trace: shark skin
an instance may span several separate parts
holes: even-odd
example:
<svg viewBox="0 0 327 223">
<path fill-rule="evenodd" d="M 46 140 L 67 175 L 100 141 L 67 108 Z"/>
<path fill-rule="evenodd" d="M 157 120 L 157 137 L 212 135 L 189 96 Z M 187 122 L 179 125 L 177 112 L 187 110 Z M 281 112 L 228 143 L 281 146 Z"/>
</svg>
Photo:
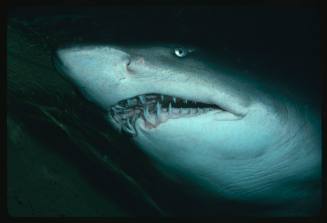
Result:
<svg viewBox="0 0 327 223">
<path fill-rule="evenodd" d="M 130 133 L 131 138 L 140 149 L 152 159 L 156 167 L 165 175 L 174 180 L 193 186 L 195 192 L 203 193 L 218 200 L 226 200 L 230 203 L 240 204 L 246 207 L 265 207 L 261 212 L 230 208 L 233 215 L 268 216 L 310 216 L 319 214 L 321 190 L 320 186 L 321 172 L 321 122 L 319 112 L 304 103 L 296 96 L 296 92 L 291 92 L 268 80 L 255 78 L 225 67 L 200 50 L 193 47 L 182 47 L 165 44 L 142 46 L 95 45 L 88 44 L 68 46 L 57 50 L 54 56 L 54 63 L 59 72 L 75 85 L 85 97 L 106 111 L 109 123 L 119 131 Z M 131 115 L 124 121 L 115 109 L 122 109 L 119 103 L 123 101 L 127 103 L 138 103 L 137 109 L 130 109 Z M 150 100 L 152 94 L 157 96 L 151 106 L 144 106 L 144 100 Z M 192 103 L 212 106 L 208 109 L 190 105 L 191 111 L 186 107 Z M 180 109 L 174 97 L 184 101 L 186 108 Z M 170 98 L 166 105 L 159 99 Z"/>
</svg>

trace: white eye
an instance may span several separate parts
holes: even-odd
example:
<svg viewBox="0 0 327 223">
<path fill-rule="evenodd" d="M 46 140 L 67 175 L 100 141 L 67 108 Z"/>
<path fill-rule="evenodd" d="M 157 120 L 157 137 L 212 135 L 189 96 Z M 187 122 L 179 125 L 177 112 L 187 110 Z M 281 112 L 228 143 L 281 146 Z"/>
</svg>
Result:
<svg viewBox="0 0 327 223">
<path fill-rule="evenodd" d="M 176 48 L 175 47 L 174 52 L 177 57 L 184 57 L 188 54 L 188 50 L 183 48 Z"/>
</svg>

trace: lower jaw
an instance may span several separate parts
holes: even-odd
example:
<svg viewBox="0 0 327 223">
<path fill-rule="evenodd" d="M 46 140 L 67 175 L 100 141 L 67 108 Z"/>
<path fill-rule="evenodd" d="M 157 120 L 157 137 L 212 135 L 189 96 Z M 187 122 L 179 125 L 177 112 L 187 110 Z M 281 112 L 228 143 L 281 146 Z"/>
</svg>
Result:
<svg viewBox="0 0 327 223">
<path fill-rule="evenodd" d="M 200 112 L 195 109 L 178 109 L 174 110 L 174 108 L 171 113 L 165 112 L 164 112 L 160 114 L 154 114 L 148 115 L 146 118 L 143 114 L 140 118 L 143 120 L 145 128 L 150 129 L 155 128 L 164 123 L 172 119 L 188 118 L 195 117 L 214 111 L 215 111 L 215 109 L 211 109 L 207 108 L 209 109 L 204 109 Z"/>
<path fill-rule="evenodd" d="M 149 115 L 145 119 L 144 115 L 138 116 L 140 117 L 135 118 L 134 122 L 131 128 L 127 128 L 126 126 L 122 125 L 117 125 L 111 122 L 118 131 L 128 136 L 132 137 L 136 137 L 140 130 L 145 132 L 157 129 L 162 124 L 170 121 L 176 119 L 182 119 L 186 120 L 189 118 L 193 118 L 200 117 L 204 115 L 208 116 L 207 118 L 213 121 L 213 122 L 218 121 L 232 121 L 239 120 L 245 118 L 242 116 L 238 116 L 232 113 L 221 110 L 215 109 L 208 109 L 207 111 L 203 111 L 199 113 L 191 113 L 185 114 L 184 110 L 184 114 L 176 111 L 169 114 L 164 112 L 157 116 L 153 113 Z"/>
<path fill-rule="evenodd" d="M 176 114 L 178 115 L 172 116 L 173 115 L 167 116 L 160 116 L 160 118 L 156 118 L 155 116 L 151 116 L 146 119 L 143 116 L 138 118 L 135 122 L 139 120 L 143 121 L 142 122 L 142 126 L 144 130 L 150 130 L 156 128 L 157 128 L 162 124 L 171 121 L 175 119 L 183 119 L 185 120 L 200 117 L 206 115 L 206 117 L 214 122 L 217 121 L 233 121 L 240 120 L 244 118 L 243 116 L 238 116 L 232 113 L 221 110 L 217 110 L 215 109 L 213 110 L 209 110 L 205 112 L 199 114 L 199 113 L 194 114 L 182 115 Z M 193 121 L 195 120 L 191 120 L 189 121 Z"/>
</svg>

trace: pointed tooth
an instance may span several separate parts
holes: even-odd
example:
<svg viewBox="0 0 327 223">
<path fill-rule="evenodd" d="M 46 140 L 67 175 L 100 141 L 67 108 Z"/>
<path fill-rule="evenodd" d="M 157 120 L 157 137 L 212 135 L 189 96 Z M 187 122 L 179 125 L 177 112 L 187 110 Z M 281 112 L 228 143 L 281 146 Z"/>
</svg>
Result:
<svg viewBox="0 0 327 223">
<path fill-rule="evenodd" d="M 161 101 L 164 101 L 164 95 L 161 95 Z"/>
<path fill-rule="evenodd" d="M 168 108 L 168 114 L 170 115 L 172 111 L 172 106 L 170 101 Z"/>
<path fill-rule="evenodd" d="M 147 115 L 148 117 L 149 113 L 149 109 L 148 105 L 146 105 L 144 111 L 146 116 Z"/>
<path fill-rule="evenodd" d="M 121 105 L 118 104 L 114 107 L 117 109 L 124 109 L 125 107 Z"/>
<path fill-rule="evenodd" d="M 188 100 L 186 99 L 185 98 L 184 103 L 187 104 Z"/>
<path fill-rule="evenodd" d="M 133 127 L 130 121 L 130 119 L 127 119 L 127 124 L 128 128 L 133 129 Z"/>
<path fill-rule="evenodd" d="M 156 112 L 158 118 L 161 112 L 161 104 L 158 102 L 157 101 L 156 108 Z"/>
<path fill-rule="evenodd" d="M 156 123 L 155 116 L 150 116 L 148 104 L 147 106 L 146 104 L 143 115 L 145 122 L 150 123 L 148 124 L 155 125 Z"/>
<path fill-rule="evenodd" d="M 110 115 L 107 116 L 107 117 L 109 121 L 110 121 L 114 124 L 112 126 L 119 132 L 121 132 L 121 124 L 119 119 L 118 121 L 118 118 L 114 116 Z"/>
<path fill-rule="evenodd" d="M 135 124 L 138 117 L 139 119 L 139 115 L 134 115 L 132 118 L 132 124 L 134 127 L 135 130 Z"/>
<path fill-rule="evenodd" d="M 112 116 L 114 121 L 118 124 L 120 124 L 120 121 L 117 116 Z"/>
<path fill-rule="evenodd" d="M 111 111 L 114 115 L 115 114 L 118 112 L 118 109 L 114 107 L 111 107 Z"/>
<path fill-rule="evenodd" d="M 173 97 L 173 102 L 176 103 L 176 97 Z"/>
<path fill-rule="evenodd" d="M 128 126 L 124 125 L 123 124 L 122 128 L 125 132 L 131 134 L 131 135 L 135 135 L 136 133 L 134 129 L 135 128 L 129 128 Z"/>
<path fill-rule="evenodd" d="M 143 95 L 139 95 L 141 96 L 138 96 L 139 100 L 140 100 L 141 104 L 145 104 L 146 101 L 144 96 Z"/>
<path fill-rule="evenodd" d="M 145 119 L 148 119 L 149 117 L 149 110 L 148 105 L 145 105 L 144 111 L 144 115 Z"/>
</svg>

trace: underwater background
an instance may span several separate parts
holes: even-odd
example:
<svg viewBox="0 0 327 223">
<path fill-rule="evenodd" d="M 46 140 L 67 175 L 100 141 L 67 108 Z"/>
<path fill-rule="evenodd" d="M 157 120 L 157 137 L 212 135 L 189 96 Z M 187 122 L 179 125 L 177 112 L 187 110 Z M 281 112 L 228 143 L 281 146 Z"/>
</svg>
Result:
<svg viewBox="0 0 327 223">
<path fill-rule="evenodd" d="M 189 215 L 222 214 L 224 209 L 214 202 L 192 197 L 192 188 L 186 190 L 176 182 L 170 182 L 156 171 L 147 157 L 123 136 L 119 135 L 105 123 L 102 112 L 82 97 L 71 84 L 56 71 L 52 63 L 52 52 L 59 46 L 71 43 L 85 43 L 117 41 L 147 43 L 152 41 L 177 42 L 199 46 L 209 51 L 230 67 L 236 67 L 244 72 L 254 72 L 297 90 L 305 102 L 319 109 L 321 101 L 320 54 L 320 30 L 319 11 L 312 8 L 271 8 L 191 7 L 112 7 L 65 8 L 61 7 L 24 7 L 10 9 L 7 20 L 7 119 L 7 207 L 9 215 L 15 217 L 112 217 Z M 221 213 L 214 211 L 221 209 Z"/>
</svg>

